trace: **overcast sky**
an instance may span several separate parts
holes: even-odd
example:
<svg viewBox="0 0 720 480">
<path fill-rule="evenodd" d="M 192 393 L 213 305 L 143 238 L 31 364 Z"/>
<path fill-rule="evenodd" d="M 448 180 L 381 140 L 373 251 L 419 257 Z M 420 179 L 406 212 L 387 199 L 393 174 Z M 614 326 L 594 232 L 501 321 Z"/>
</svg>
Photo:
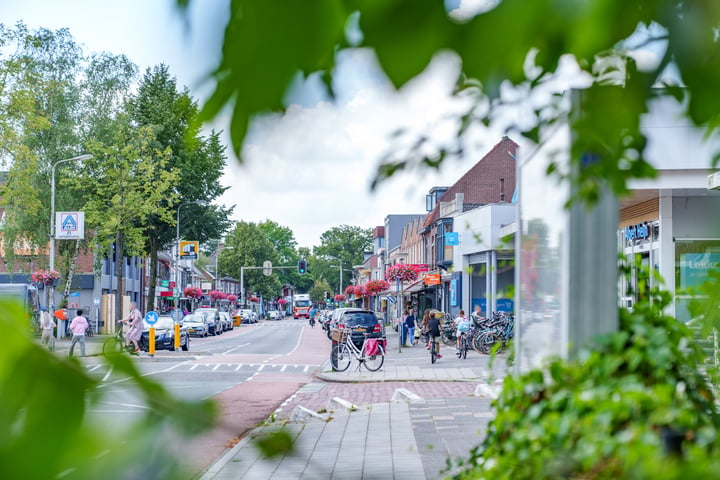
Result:
<svg viewBox="0 0 720 480">
<path fill-rule="evenodd" d="M 483 135 L 475 153 L 460 161 L 449 162 L 441 171 L 406 174 L 381 186 L 373 195 L 369 191 L 369 184 L 381 157 L 389 148 L 388 135 L 398 128 L 421 129 L 431 124 L 440 138 L 446 129 L 438 120 L 443 114 L 459 108 L 449 95 L 460 64 L 450 54 L 436 59 L 426 73 L 399 92 L 395 92 L 378 67 L 371 51 L 358 50 L 344 54 L 340 61 L 337 74 L 338 101 L 331 105 L 312 86 L 290 97 L 292 102 L 286 115 L 262 119 L 252 129 L 244 150 L 247 163 L 241 166 L 231 157 L 222 182 L 230 188 L 220 201 L 227 205 L 236 205 L 234 219 L 253 221 L 274 220 L 291 228 L 301 246 L 317 246 L 321 232 L 337 225 L 348 224 L 370 227 L 382 224 L 386 214 L 424 212 L 424 194 L 434 185 L 450 185 L 500 139 L 499 133 Z M 188 86 L 194 96 L 202 99 L 209 90 L 203 80 L 214 65 L 221 42 L 229 0 L 195 0 L 188 28 L 174 8 L 174 0 L 126 0 L 122 1 L 76 0 L 0 0 L 1 22 L 10 25 L 22 19 L 29 27 L 68 28 L 77 41 L 89 51 L 107 51 L 128 56 L 141 70 L 160 63 L 168 64 L 180 84 Z M 227 131 L 227 125 L 220 118 L 213 127 Z"/>
</svg>

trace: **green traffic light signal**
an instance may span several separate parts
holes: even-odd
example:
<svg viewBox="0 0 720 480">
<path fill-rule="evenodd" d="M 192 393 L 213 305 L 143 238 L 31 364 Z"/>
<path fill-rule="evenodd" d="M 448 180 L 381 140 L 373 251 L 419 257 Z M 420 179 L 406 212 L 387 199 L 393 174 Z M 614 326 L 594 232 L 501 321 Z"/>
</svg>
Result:
<svg viewBox="0 0 720 480">
<path fill-rule="evenodd" d="M 305 274 L 307 269 L 307 262 L 303 259 L 301 259 L 298 263 L 297 269 L 299 274 Z"/>
</svg>

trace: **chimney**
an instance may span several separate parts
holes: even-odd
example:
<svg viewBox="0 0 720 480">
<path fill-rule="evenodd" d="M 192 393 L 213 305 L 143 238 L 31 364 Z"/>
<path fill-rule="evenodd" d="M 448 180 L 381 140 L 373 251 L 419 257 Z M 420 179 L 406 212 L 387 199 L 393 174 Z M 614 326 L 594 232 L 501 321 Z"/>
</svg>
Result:
<svg viewBox="0 0 720 480">
<path fill-rule="evenodd" d="M 500 181 L 500 202 L 505 202 L 504 180 L 504 178 L 501 178 Z"/>
</svg>

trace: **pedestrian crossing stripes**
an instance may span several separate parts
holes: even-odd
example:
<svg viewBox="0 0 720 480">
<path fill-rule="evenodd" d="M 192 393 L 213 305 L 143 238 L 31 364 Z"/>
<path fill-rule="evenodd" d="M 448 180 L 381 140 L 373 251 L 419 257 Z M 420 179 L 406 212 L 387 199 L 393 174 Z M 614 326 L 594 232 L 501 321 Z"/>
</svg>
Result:
<svg viewBox="0 0 720 480">
<path fill-rule="evenodd" d="M 177 364 L 171 371 L 166 372 L 166 374 L 175 373 L 198 373 L 202 374 L 225 373 L 281 373 L 306 374 L 314 372 L 321 365 L 297 364 L 281 364 L 259 363 L 188 363 Z M 105 375 L 106 378 L 108 373 L 107 365 L 89 365 L 86 370 L 95 376 Z"/>
</svg>

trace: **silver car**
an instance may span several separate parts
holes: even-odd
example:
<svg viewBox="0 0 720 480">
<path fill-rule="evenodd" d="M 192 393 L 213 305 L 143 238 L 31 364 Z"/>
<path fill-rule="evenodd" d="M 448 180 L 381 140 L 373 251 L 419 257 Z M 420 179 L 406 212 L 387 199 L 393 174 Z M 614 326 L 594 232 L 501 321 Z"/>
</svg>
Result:
<svg viewBox="0 0 720 480">
<path fill-rule="evenodd" d="M 191 335 L 203 337 L 207 337 L 209 333 L 209 327 L 207 319 L 205 316 L 197 314 L 189 314 L 184 317 L 182 322 L 183 326 L 187 328 L 188 334 Z"/>
</svg>

